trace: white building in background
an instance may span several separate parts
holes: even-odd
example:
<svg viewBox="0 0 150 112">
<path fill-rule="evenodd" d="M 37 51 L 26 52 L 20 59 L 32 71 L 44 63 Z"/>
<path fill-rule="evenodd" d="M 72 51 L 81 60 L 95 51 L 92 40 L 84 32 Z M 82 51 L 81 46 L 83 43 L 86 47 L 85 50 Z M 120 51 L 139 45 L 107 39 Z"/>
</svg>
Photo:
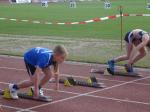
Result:
<svg viewBox="0 0 150 112">
<path fill-rule="evenodd" d="M 31 0 L 9 0 L 10 3 L 31 3 Z"/>
<path fill-rule="evenodd" d="M 32 0 L 32 3 L 38 3 L 42 1 L 43 0 Z M 44 1 L 51 2 L 58 2 L 60 0 L 46 0 Z"/>
<path fill-rule="evenodd" d="M 58 0 L 7 0 L 11 3 L 39 3 L 43 1 L 52 2 L 58 2 Z"/>
</svg>

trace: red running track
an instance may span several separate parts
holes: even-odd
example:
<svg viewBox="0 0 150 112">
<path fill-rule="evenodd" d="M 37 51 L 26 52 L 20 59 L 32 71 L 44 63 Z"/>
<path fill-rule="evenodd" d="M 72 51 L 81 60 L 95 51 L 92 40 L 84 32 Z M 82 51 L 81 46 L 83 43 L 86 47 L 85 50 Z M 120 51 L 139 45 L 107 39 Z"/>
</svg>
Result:
<svg viewBox="0 0 150 112">
<path fill-rule="evenodd" d="M 102 65 L 86 64 L 65 62 L 67 63 L 61 65 L 61 78 L 66 76 L 71 75 L 77 78 L 84 80 L 89 76 L 94 75 L 97 77 L 100 82 L 104 83 L 107 87 L 102 89 L 98 89 L 85 87 L 80 87 L 76 86 L 72 87 L 65 87 L 62 85 L 60 85 L 60 91 L 54 91 L 53 89 L 54 85 L 49 83 L 44 88 L 45 94 L 53 97 L 54 101 L 50 103 L 46 103 L 29 100 L 25 99 L 13 100 L 6 100 L 1 97 L 0 104 L 6 112 L 62 112 L 150 112 L 150 74 L 149 70 L 143 69 L 138 69 L 138 72 L 144 77 L 140 78 L 127 77 L 117 76 L 104 76 L 101 74 L 90 74 L 90 70 L 93 68 L 103 68 L 106 66 Z M 19 82 L 23 80 L 28 79 L 28 76 L 25 69 L 24 63 L 22 58 L 14 57 L 0 56 L 0 89 L 5 89 L 9 83 L 14 83 Z"/>
</svg>

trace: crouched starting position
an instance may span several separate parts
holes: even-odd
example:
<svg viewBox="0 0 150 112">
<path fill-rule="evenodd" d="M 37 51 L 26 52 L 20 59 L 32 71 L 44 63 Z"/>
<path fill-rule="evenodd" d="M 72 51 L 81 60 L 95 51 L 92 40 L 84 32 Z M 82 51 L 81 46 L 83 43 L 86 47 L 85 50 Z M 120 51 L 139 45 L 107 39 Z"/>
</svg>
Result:
<svg viewBox="0 0 150 112">
<path fill-rule="evenodd" d="M 50 79 L 53 75 L 54 75 L 56 82 L 56 88 L 54 89 L 58 90 L 59 88 L 59 64 L 65 61 L 66 58 L 68 54 L 67 51 L 64 46 L 61 46 L 59 45 L 55 47 L 54 50 L 50 50 L 46 48 L 43 48 L 39 47 L 33 48 L 27 51 L 24 55 L 24 60 L 28 74 L 30 79 L 28 80 L 26 80 L 17 84 L 10 84 L 9 86 L 10 94 L 13 99 L 18 99 L 17 91 L 20 89 L 31 87 L 33 86 L 34 88 L 34 97 L 37 98 L 42 95 L 43 95 L 43 91 L 41 90 L 42 86 L 46 84 Z M 43 71 L 43 76 L 41 80 L 40 76 Z"/>
<path fill-rule="evenodd" d="M 128 62 L 125 66 L 125 68 L 127 71 L 128 72 L 134 72 L 133 68 L 133 64 L 134 64 L 141 59 L 145 57 L 146 53 L 146 49 L 144 48 L 150 48 L 150 34 L 147 32 L 140 29 L 135 29 L 135 30 L 128 32 L 125 36 L 126 48 L 127 54 L 122 56 L 117 57 L 108 61 L 108 63 L 110 70 L 114 72 L 115 68 L 115 63 L 122 61 L 128 60 Z"/>
</svg>

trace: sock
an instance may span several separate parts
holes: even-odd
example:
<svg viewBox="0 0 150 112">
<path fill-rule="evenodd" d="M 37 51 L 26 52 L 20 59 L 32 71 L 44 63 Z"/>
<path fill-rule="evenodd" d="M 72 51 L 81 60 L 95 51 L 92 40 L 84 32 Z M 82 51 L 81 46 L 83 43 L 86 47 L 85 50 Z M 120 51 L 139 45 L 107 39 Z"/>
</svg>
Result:
<svg viewBox="0 0 150 112">
<path fill-rule="evenodd" d="M 15 83 L 13 86 L 13 89 L 18 90 L 19 90 L 19 88 Z"/>
</svg>

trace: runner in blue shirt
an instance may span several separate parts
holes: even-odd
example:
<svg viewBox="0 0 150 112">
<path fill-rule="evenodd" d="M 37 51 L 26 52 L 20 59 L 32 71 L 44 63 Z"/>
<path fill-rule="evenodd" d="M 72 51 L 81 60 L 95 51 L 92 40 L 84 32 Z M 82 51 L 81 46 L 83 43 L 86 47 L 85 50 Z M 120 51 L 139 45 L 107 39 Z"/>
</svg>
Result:
<svg viewBox="0 0 150 112">
<path fill-rule="evenodd" d="M 56 84 L 56 88 L 58 91 L 59 87 L 59 64 L 64 62 L 68 54 L 67 51 L 64 46 L 61 46 L 59 45 L 55 47 L 53 51 L 46 48 L 38 47 L 33 48 L 27 51 L 24 55 L 24 60 L 28 74 L 29 74 L 30 79 L 17 84 L 10 84 L 9 86 L 10 94 L 13 99 L 18 99 L 17 91 L 20 89 L 29 87 L 34 86 L 34 96 L 37 97 L 41 95 L 43 95 L 43 93 L 41 89 L 43 85 L 45 85 L 50 79 L 53 75 L 55 76 Z M 43 78 L 40 81 L 39 76 L 41 73 L 42 71 L 44 74 Z M 53 66 L 54 69 L 53 70 L 51 66 Z"/>
</svg>

